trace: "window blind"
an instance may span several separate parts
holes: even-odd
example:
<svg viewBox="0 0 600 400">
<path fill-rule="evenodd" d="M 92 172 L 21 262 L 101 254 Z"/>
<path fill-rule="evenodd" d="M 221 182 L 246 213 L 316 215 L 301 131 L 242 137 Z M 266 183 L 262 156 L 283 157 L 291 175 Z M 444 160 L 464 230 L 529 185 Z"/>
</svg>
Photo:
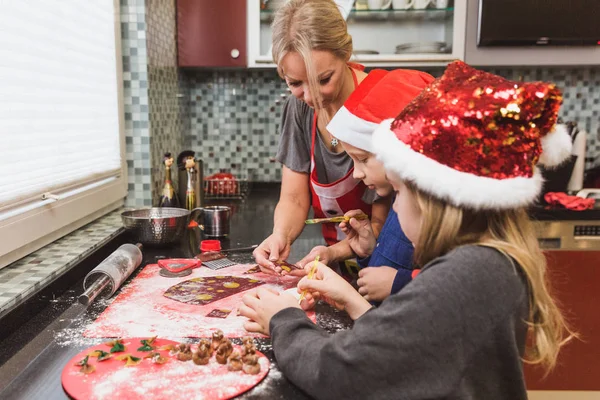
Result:
<svg viewBox="0 0 600 400">
<path fill-rule="evenodd" d="M 19 204 L 41 199 L 42 194 L 90 184 L 119 174 L 121 169 L 115 33 L 115 13 L 113 0 L 17 0 L 13 1 L 0 1 L 0 210 Z"/>
</svg>

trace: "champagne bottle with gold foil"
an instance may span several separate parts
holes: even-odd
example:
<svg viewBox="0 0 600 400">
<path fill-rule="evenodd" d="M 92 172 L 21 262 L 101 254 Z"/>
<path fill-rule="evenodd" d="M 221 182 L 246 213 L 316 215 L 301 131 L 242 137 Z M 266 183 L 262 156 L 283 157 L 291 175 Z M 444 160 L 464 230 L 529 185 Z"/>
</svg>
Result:
<svg viewBox="0 0 600 400">
<path fill-rule="evenodd" d="M 185 208 L 189 210 L 193 210 L 196 206 L 195 182 L 197 178 L 196 175 L 195 162 L 193 157 L 190 157 L 185 160 L 185 168 L 187 172 L 187 184 L 185 204 Z"/>
<path fill-rule="evenodd" d="M 174 161 L 171 153 L 167 152 L 164 156 L 163 162 L 165 166 L 165 180 L 161 196 L 159 202 L 159 207 L 179 207 L 179 203 L 177 195 L 172 183 L 171 171 L 171 167 Z"/>
</svg>

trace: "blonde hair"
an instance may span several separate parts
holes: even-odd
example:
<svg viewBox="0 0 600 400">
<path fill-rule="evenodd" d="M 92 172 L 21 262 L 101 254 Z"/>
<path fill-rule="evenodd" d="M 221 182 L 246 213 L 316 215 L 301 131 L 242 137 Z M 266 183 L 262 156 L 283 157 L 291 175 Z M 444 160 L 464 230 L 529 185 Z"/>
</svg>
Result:
<svg viewBox="0 0 600 400">
<path fill-rule="evenodd" d="M 539 247 L 531 221 L 524 208 L 496 211 L 477 211 L 456 207 L 446 202 L 433 197 L 419 190 L 413 184 L 406 182 L 406 186 L 414 195 L 422 214 L 421 228 L 414 254 L 416 263 L 422 266 L 457 247 L 467 244 L 476 244 L 494 248 L 506 254 L 514 259 L 527 278 L 530 293 L 529 304 L 529 314 L 526 322 L 533 340 L 527 342 L 524 361 L 533 364 L 540 364 L 549 372 L 555 365 L 560 347 L 574 336 L 550 293 L 546 275 L 546 260 Z"/>
<path fill-rule="evenodd" d="M 309 90 L 317 105 L 322 106 L 322 100 L 320 96 L 319 84 L 310 51 L 317 50 L 327 51 L 345 62 L 349 60 L 353 50 L 352 43 L 352 37 L 348 34 L 346 22 L 340 12 L 334 0 L 289 0 L 276 12 L 272 26 L 272 51 L 273 59 L 276 64 L 279 75 L 283 78 L 283 72 L 281 68 L 281 61 L 290 52 L 296 52 L 303 58 L 308 78 Z"/>
</svg>

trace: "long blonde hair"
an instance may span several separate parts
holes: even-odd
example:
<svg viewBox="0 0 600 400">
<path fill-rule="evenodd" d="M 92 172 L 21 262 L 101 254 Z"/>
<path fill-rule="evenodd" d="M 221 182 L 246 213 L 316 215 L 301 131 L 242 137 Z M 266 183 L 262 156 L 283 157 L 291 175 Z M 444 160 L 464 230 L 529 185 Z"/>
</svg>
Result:
<svg viewBox="0 0 600 400">
<path fill-rule="evenodd" d="M 422 266 L 457 247 L 467 244 L 477 244 L 494 248 L 512 257 L 525 274 L 528 282 L 530 295 L 529 302 L 529 315 L 526 321 L 533 340 L 527 342 L 524 361 L 534 364 L 540 364 L 549 372 L 555 365 L 560 347 L 573 337 L 573 332 L 569 328 L 560 310 L 550 295 L 546 274 L 546 260 L 538 244 L 532 224 L 524 208 L 498 211 L 477 211 L 456 207 L 446 202 L 433 197 L 419 190 L 412 183 L 405 183 L 414 196 L 422 215 L 421 228 L 414 254 L 416 263 Z"/>
<path fill-rule="evenodd" d="M 303 58 L 309 82 L 309 91 L 318 106 L 322 106 L 318 80 L 312 60 L 311 51 L 316 50 L 328 51 L 345 62 L 349 60 L 353 50 L 352 39 L 347 30 L 347 25 L 336 4 L 333 0 L 289 0 L 276 12 L 272 26 L 272 54 L 279 74 L 283 79 L 283 72 L 280 65 L 284 57 L 290 52 L 297 52 Z"/>
</svg>

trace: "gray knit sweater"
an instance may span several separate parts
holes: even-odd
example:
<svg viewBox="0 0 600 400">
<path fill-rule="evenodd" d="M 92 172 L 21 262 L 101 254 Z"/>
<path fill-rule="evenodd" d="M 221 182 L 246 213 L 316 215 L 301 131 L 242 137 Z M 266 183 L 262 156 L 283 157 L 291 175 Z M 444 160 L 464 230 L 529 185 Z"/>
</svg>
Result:
<svg viewBox="0 0 600 400">
<path fill-rule="evenodd" d="M 314 325 L 301 310 L 293 308 L 284 309 L 273 317 L 270 325 L 273 347 L 279 367 L 291 381 L 313 397 L 321 399 L 497 399 L 518 400 L 527 398 L 521 361 L 527 328 L 524 322 L 528 311 L 528 291 L 526 281 L 505 255 L 491 248 L 469 245 L 458 248 L 426 265 L 418 276 L 402 290 L 386 299 L 379 308 L 370 310 L 357 320 L 352 329 L 331 335 Z"/>
</svg>

